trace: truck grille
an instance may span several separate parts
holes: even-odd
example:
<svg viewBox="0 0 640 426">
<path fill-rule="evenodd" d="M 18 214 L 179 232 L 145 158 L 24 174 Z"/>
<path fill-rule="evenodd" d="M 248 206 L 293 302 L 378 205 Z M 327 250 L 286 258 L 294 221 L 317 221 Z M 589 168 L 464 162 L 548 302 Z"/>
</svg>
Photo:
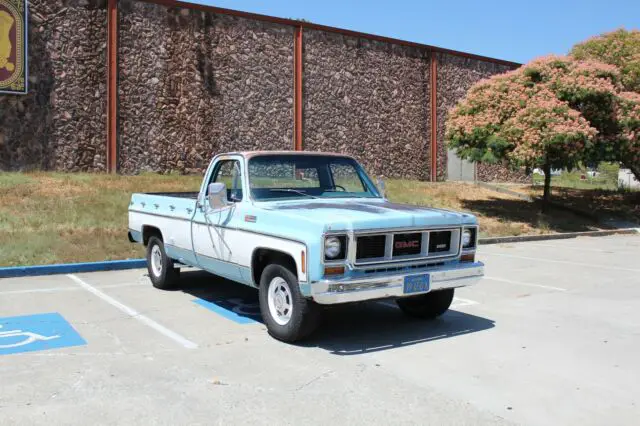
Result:
<svg viewBox="0 0 640 426">
<path fill-rule="evenodd" d="M 385 255 L 386 235 L 376 235 L 372 236 L 367 236 L 357 237 L 357 245 L 356 256 L 358 260 L 362 259 L 383 258 Z"/>
<path fill-rule="evenodd" d="M 450 251 L 451 245 L 451 231 L 436 231 L 430 233 L 429 244 L 429 253 L 439 253 L 446 252 Z"/>
<path fill-rule="evenodd" d="M 409 233 L 405 234 L 394 234 L 393 257 L 398 256 L 415 255 L 421 253 L 422 245 L 422 233 Z"/>
<path fill-rule="evenodd" d="M 447 229 L 427 230 L 415 232 L 390 232 L 372 235 L 356 235 L 355 242 L 356 254 L 355 264 L 374 264 L 398 261 L 407 261 L 454 256 L 459 255 L 461 228 L 449 228 Z M 391 245 L 390 250 L 386 250 L 387 242 Z"/>
</svg>

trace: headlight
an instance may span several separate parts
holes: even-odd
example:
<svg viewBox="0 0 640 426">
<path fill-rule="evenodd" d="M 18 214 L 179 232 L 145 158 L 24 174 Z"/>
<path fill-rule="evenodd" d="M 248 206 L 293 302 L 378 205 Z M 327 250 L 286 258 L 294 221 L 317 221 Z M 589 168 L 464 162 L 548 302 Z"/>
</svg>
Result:
<svg viewBox="0 0 640 426">
<path fill-rule="evenodd" d="M 475 228 L 473 229 L 465 229 L 463 230 L 462 239 L 462 244 L 463 248 L 472 248 L 475 244 Z"/>
<path fill-rule="evenodd" d="M 342 245 L 340 239 L 337 237 L 328 237 L 325 241 L 325 257 L 328 259 L 336 259 L 340 254 L 342 250 Z"/>
</svg>

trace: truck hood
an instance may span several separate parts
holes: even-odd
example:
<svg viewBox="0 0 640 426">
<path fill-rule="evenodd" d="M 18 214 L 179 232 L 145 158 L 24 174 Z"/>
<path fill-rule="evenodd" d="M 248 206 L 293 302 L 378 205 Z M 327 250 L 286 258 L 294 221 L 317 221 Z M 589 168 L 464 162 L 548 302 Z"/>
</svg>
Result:
<svg viewBox="0 0 640 426">
<path fill-rule="evenodd" d="M 272 202 L 266 203 L 261 207 L 272 212 L 277 212 L 282 215 L 298 218 L 302 217 L 307 220 L 319 224 L 323 224 L 326 231 L 345 230 L 356 230 L 386 228 L 446 226 L 458 226 L 464 224 L 476 224 L 475 216 L 469 214 L 434 208 L 393 203 L 382 199 L 351 199 L 340 200 L 313 200 Z"/>
</svg>

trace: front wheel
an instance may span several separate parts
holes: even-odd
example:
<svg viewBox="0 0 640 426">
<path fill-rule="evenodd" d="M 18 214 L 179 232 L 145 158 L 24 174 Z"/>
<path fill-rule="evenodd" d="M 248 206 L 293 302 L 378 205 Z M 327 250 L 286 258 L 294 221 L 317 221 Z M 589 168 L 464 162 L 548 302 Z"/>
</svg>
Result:
<svg viewBox="0 0 640 426">
<path fill-rule="evenodd" d="M 174 287 L 177 283 L 179 279 L 179 269 L 176 269 L 172 259 L 168 257 L 165 251 L 163 241 L 155 235 L 149 238 L 147 249 L 147 265 L 149 276 L 154 287 L 165 290 Z"/>
<path fill-rule="evenodd" d="M 454 295 L 454 289 L 445 289 L 424 294 L 396 299 L 396 302 L 400 309 L 408 316 L 416 318 L 429 319 L 434 319 L 445 313 L 449 308 L 452 302 Z"/>
<path fill-rule="evenodd" d="M 319 320 L 319 307 L 312 301 L 305 298 L 300 292 L 296 275 L 280 264 L 271 264 L 266 267 L 261 275 L 259 293 L 260 308 L 263 320 L 269 333 L 276 339 L 287 342 L 294 342 L 311 334 L 317 327 Z"/>
</svg>

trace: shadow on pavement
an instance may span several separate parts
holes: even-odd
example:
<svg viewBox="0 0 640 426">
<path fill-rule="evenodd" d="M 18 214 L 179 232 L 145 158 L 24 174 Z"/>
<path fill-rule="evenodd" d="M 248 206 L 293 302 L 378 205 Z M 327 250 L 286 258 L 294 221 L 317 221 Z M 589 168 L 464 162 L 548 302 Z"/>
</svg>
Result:
<svg viewBox="0 0 640 426">
<path fill-rule="evenodd" d="M 374 301 L 360 304 L 331 307 L 326 310 L 323 324 L 310 340 L 303 343 L 302 346 L 319 347 L 337 355 L 355 355 L 393 349 L 478 332 L 492 328 L 496 325 L 493 320 L 457 311 L 453 308 L 437 320 L 429 321 L 407 318 L 395 305 L 394 301 Z"/>
<path fill-rule="evenodd" d="M 186 271 L 181 273 L 180 285 L 175 290 L 189 294 L 200 300 L 213 304 L 238 316 L 244 318 L 258 322 L 262 322 L 258 301 L 258 290 L 241 284 L 235 283 L 224 278 L 213 275 L 203 271 Z"/>
<path fill-rule="evenodd" d="M 439 319 L 433 321 L 417 320 L 406 317 L 391 300 L 386 300 L 326 307 L 320 327 L 312 336 L 297 345 L 303 347 L 318 347 L 337 355 L 355 355 L 398 348 L 482 331 L 495 327 L 495 321 L 455 310 L 455 306 Z M 175 289 L 233 312 L 238 316 L 261 322 L 257 290 L 227 280 L 201 271 L 182 272 L 181 286 Z"/>
</svg>

